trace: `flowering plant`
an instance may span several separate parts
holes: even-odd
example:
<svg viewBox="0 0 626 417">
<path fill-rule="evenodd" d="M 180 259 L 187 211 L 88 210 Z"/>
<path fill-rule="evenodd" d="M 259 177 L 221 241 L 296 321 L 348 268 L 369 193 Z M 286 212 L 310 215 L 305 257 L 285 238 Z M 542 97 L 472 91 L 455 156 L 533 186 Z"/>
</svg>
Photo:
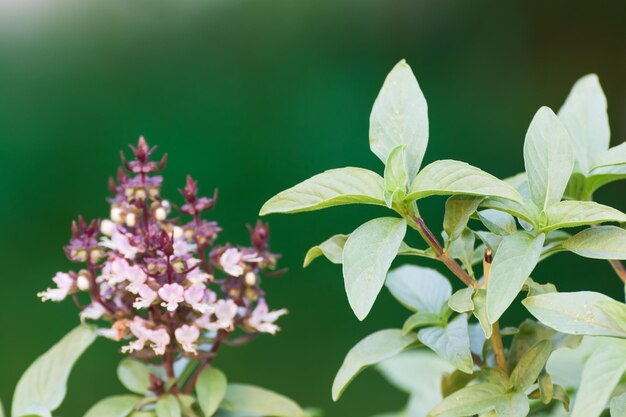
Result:
<svg viewBox="0 0 626 417">
<path fill-rule="evenodd" d="M 249 385 L 227 383 L 225 375 L 211 365 L 222 346 L 247 344 L 260 333 L 275 334 L 279 329 L 276 322 L 287 310 L 269 311 L 260 277 L 274 275 L 278 256 L 269 250 L 269 227 L 261 222 L 250 228 L 251 246 L 215 245 L 216 239 L 221 230 L 217 223 L 202 218 L 216 204 L 217 190 L 211 198 L 199 197 L 197 183 L 189 176 L 181 193 L 185 203 L 178 208 L 161 197 L 162 177 L 157 174 L 165 167 L 166 155 L 158 162 L 150 159 L 155 150 L 141 137 L 136 147 L 131 146 L 134 158 L 128 162 L 121 152 L 122 165 L 115 181 L 110 179 L 110 219 L 87 222 L 81 218 L 73 222 L 70 243 L 65 248 L 67 258 L 80 265 L 78 271 L 58 272 L 53 279 L 55 286 L 37 294 L 42 300 L 58 302 L 70 298 L 78 307 L 82 324 L 36 361 L 25 373 L 17 386 L 12 406 L 12 416 L 49 416 L 61 403 L 65 394 L 65 384 L 73 364 L 98 335 L 122 343 L 121 352 L 129 355 L 119 366 L 118 375 L 123 385 L 134 393 L 107 398 L 97 403 L 86 413 L 86 417 L 130 416 L 137 417 L 181 417 L 248 415 L 298 417 L 307 415 L 298 405 L 281 395 Z"/>
<path fill-rule="evenodd" d="M 373 364 L 396 386 L 409 394 L 408 406 L 385 417 L 446 417 L 469 416 L 498 417 L 549 416 L 596 417 L 610 413 L 614 417 L 626 416 L 626 304 L 595 292 L 559 293 L 553 284 L 542 284 L 530 278 L 537 263 L 564 250 L 584 257 L 608 260 L 626 284 L 626 270 L 618 259 L 626 259 L 626 230 L 613 225 L 595 226 L 602 223 L 626 223 L 626 215 L 618 210 L 592 201 L 594 191 L 607 183 L 626 178 L 626 143 L 609 149 L 610 135 L 604 95 L 595 74 L 579 79 L 557 115 L 546 106 L 537 110 L 525 138 L 523 154 L 526 171 L 503 181 L 467 163 L 442 159 L 421 167 L 428 141 L 427 103 L 410 67 L 402 60 L 389 74 L 374 104 L 370 119 L 370 149 L 385 165 L 383 176 L 366 169 L 348 167 L 326 171 L 274 196 L 262 207 L 261 214 L 307 212 L 345 204 L 369 204 L 389 208 L 395 216 L 371 219 L 349 234 L 335 235 L 308 251 L 305 266 L 321 255 L 342 267 L 348 301 L 358 319 L 365 319 L 384 285 L 400 303 L 412 312 L 401 328 L 382 330 L 366 337 L 349 351 L 333 382 L 332 395 L 336 401 L 356 375 Z M 442 242 L 427 225 L 418 208 L 421 199 L 438 195 L 450 196 L 445 204 Z M 405 265 L 388 272 L 396 256 L 420 257 L 424 263 L 441 262 L 464 286 L 455 292 L 445 275 L 427 266 Z M 533 317 L 516 326 L 500 327 L 500 319 L 521 293 L 526 293 L 523 303 Z M 409 227 L 418 233 L 428 247 L 412 248 L 403 241 Z"/>
</svg>

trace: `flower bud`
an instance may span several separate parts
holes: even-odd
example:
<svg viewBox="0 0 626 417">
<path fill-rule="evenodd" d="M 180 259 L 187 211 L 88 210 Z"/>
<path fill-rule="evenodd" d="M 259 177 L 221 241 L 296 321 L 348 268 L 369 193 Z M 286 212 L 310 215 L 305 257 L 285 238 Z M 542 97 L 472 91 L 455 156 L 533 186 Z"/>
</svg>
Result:
<svg viewBox="0 0 626 417">
<path fill-rule="evenodd" d="M 102 220 L 100 228 L 101 233 L 107 236 L 111 236 L 115 230 L 116 226 L 114 222 L 110 220 L 106 219 Z"/>
<path fill-rule="evenodd" d="M 117 223 L 121 223 L 123 219 L 122 216 L 123 212 L 121 208 L 117 207 L 112 207 L 111 210 L 110 214 L 111 220 Z"/>
<path fill-rule="evenodd" d="M 165 220 L 167 216 L 167 212 L 165 208 L 164 207 L 160 207 L 156 209 L 154 214 L 155 218 L 157 221 L 161 221 Z"/>
<path fill-rule="evenodd" d="M 252 272 L 248 272 L 245 276 L 245 281 L 246 285 L 251 286 L 252 286 L 256 285 L 257 281 L 256 275 Z"/>
<path fill-rule="evenodd" d="M 134 227 L 136 224 L 136 215 L 133 213 L 129 213 L 126 215 L 125 222 L 128 227 Z"/>
<path fill-rule="evenodd" d="M 83 275 L 79 275 L 76 281 L 76 284 L 79 290 L 84 291 L 88 291 L 90 288 L 90 283 L 89 279 L 85 276 Z"/>
</svg>

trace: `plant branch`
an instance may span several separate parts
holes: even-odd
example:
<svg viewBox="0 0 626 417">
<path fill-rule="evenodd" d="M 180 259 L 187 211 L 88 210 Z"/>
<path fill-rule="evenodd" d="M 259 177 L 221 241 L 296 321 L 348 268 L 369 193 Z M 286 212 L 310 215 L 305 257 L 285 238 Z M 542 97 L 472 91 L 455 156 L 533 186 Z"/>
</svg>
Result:
<svg viewBox="0 0 626 417">
<path fill-rule="evenodd" d="M 475 288 L 479 287 L 477 281 L 473 278 L 451 257 L 447 254 L 442 246 L 432 232 L 427 226 L 422 218 L 416 215 L 411 215 L 410 224 L 422 237 L 429 246 L 435 253 L 438 259 L 456 276 L 465 284 L 469 287 Z"/>
<path fill-rule="evenodd" d="M 207 358 L 203 360 L 187 383 L 183 391 L 186 394 L 190 394 L 193 390 L 196 384 L 198 378 L 204 369 L 212 363 L 217 353 L 228 334 L 229 333 L 222 329 L 220 329 L 214 341 L 211 349 L 210 354 Z"/>
<path fill-rule="evenodd" d="M 622 281 L 625 285 L 626 283 L 626 269 L 620 260 L 608 260 L 608 261 L 614 270 L 617 275 Z"/>
<path fill-rule="evenodd" d="M 501 335 L 500 330 L 499 322 L 497 320 L 493 325 L 493 332 L 490 341 L 493 349 L 496 362 L 499 369 L 508 374 L 508 366 L 506 358 L 504 353 L 504 349 Z"/>
</svg>

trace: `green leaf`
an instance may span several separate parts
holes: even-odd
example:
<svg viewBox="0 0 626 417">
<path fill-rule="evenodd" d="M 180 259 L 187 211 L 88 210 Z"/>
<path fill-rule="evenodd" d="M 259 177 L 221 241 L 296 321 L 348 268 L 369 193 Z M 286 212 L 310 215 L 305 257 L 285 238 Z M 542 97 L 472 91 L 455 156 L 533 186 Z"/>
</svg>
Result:
<svg viewBox="0 0 626 417">
<path fill-rule="evenodd" d="M 613 398 L 610 403 L 610 411 L 611 417 L 626 417 L 626 393 Z"/>
<path fill-rule="evenodd" d="M 417 339 L 415 334 L 403 335 L 401 330 L 397 329 L 388 329 L 379 331 L 368 336 L 355 345 L 348 353 L 334 380 L 332 388 L 332 396 L 334 401 L 337 401 L 351 381 L 365 368 L 392 357 L 417 343 Z"/>
<path fill-rule="evenodd" d="M 422 169 L 412 183 L 407 199 L 415 200 L 434 195 L 459 195 L 499 197 L 520 202 L 522 198 L 514 188 L 490 174 L 463 162 L 452 160 L 442 160 L 431 163 Z"/>
<path fill-rule="evenodd" d="M 478 211 L 479 218 L 489 231 L 497 235 L 504 236 L 515 233 L 517 230 L 515 219 L 512 215 L 498 210 L 490 209 Z"/>
<path fill-rule="evenodd" d="M 619 382 L 626 369 L 626 342 L 622 341 L 609 343 L 602 347 L 595 350 L 588 360 L 583 370 L 580 387 L 577 393 L 572 413 L 572 417 L 598 417 L 604 409 L 609 399 L 612 392 Z"/>
<path fill-rule="evenodd" d="M 14 394 L 12 408 L 12 417 L 26 416 L 32 414 L 39 414 L 47 417 L 61 405 L 66 393 L 66 385 L 71 371 L 75 363 L 82 354 L 95 340 L 96 334 L 90 326 L 79 326 L 69 333 L 48 351 L 41 356 L 28 368 L 19 381 Z"/>
<path fill-rule="evenodd" d="M 595 303 L 595 307 L 599 308 L 602 312 L 614 322 L 616 326 L 620 327 L 626 333 L 626 304 L 617 301 L 612 299 L 608 299 L 606 300 L 600 300 Z"/>
<path fill-rule="evenodd" d="M 394 297 L 403 305 L 410 310 L 437 315 L 441 314 L 443 306 L 445 306 L 452 292 L 452 288 L 447 278 L 442 275 L 435 269 L 413 265 L 404 265 L 389 272 L 386 282 L 386 286 Z"/>
<path fill-rule="evenodd" d="M 458 313 L 462 313 L 469 312 L 474 310 L 474 304 L 472 299 L 474 292 L 474 288 L 468 287 L 457 291 L 449 298 L 448 302 L 448 306 L 454 311 Z"/>
<path fill-rule="evenodd" d="M 363 320 L 369 313 L 384 283 L 387 272 L 398 251 L 406 232 L 406 220 L 398 218 L 385 217 L 372 220 L 365 223 L 355 230 L 346 241 L 343 253 L 343 272 L 345 288 L 350 305 L 359 320 Z"/>
<path fill-rule="evenodd" d="M 532 272 L 540 257 L 545 235 L 541 234 L 535 237 L 525 232 L 518 232 L 505 238 L 500 245 L 496 254 L 489 274 L 486 303 L 488 316 L 490 323 L 495 323 L 514 300 L 522 288 L 526 280 Z"/>
<path fill-rule="evenodd" d="M 518 392 L 523 392 L 536 382 L 552 351 L 552 344 L 550 340 L 544 339 L 534 345 L 523 354 L 512 373 L 510 379 L 510 385 Z"/>
<path fill-rule="evenodd" d="M 463 266 L 471 277 L 475 276 L 472 267 L 475 260 L 475 235 L 471 230 L 466 228 L 458 239 L 452 242 L 448 241 L 447 250 L 448 255 L 455 259 L 460 260 Z M 481 256 L 478 259 L 482 260 L 484 249 L 480 249 Z"/>
<path fill-rule="evenodd" d="M 312 247 L 306 254 L 303 266 L 305 268 L 315 259 L 323 255 L 330 261 L 335 264 L 342 264 L 343 249 L 349 236 L 344 234 L 337 234 L 316 246 Z"/>
<path fill-rule="evenodd" d="M 469 374 L 473 372 L 473 362 L 470 347 L 467 318 L 466 314 L 460 314 L 456 318 L 449 322 L 447 326 L 443 327 L 430 327 L 421 329 L 418 333 L 418 338 L 422 343 L 430 348 L 442 358 L 448 361 L 459 370 Z"/>
<path fill-rule="evenodd" d="M 150 370 L 144 363 L 131 359 L 123 359 L 120 363 L 117 369 L 117 374 L 120 381 L 129 391 L 140 394 L 147 394 L 150 390 Z"/>
<path fill-rule="evenodd" d="M 622 165 L 626 164 L 626 142 L 623 143 L 611 148 L 598 157 L 591 165 L 590 171 L 594 172 L 593 171 L 599 168 L 609 167 L 613 166 Z"/>
<path fill-rule="evenodd" d="M 551 206 L 545 211 L 548 219 L 548 226 L 542 229 L 545 232 L 552 230 L 587 225 L 592 225 L 607 222 L 626 222 L 626 215 L 620 211 L 610 207 L 589 201 L 561 201 Z"/>
<path fill-rule="evenodd" d="M 197 401 L 205 417 L 210 417 L 214 415 L 226 394 L 227 388 L 227 380 L 224 374 L 216 368 L 208 367 L 202 371 L 198 378 L 196 386 Z"/>
<path fill-rule="evenodd" d="M 591 163 L 608 149 L 610 140 L 610 132 L 607 111 L 607 102 L 599 82 L 598 77 L 594 74 L 590 74 L 583 77 L 576 82 L 564 104 L 559 111 L 559 117 L 569 132 L 577 163 L 577 171 L 585 174 L 589 171 Z"/>
<path fill-rule="evenodd" d="M 504 237 L 490 232 L 481 231 L 477 231 L 473 233 L 475 233 L 478 237 L 493 253 L 497 253 L 497 249 L 498 249 Z M 484 248 L 483 250 L 483 258 L 484 256 Z"/>
<path fill-rule="evenodd" d="M 384 174 L 384 183 L 385 191 L 384 195 L 386 204 L 390 209 L 395 201 L 401 201 L 405 198 L 408 185 L 408 176 L 405 155 L 406 149 L 406 145 L 399 145 L 391 151 L 386 162 Z"/>
<path fill-rule="evenodd" d="M 481 207 L 492 209 L 510 214 L 518 218 L 523 220 L 532 225 L 535 225 L 540 212 L 536 206 L 529 200 L 526 202 L 520 202 L 494 197 L 485 199 L 481 204 Z"/>
<path fill-rule="evenodd" d="M 181 417 L 182 413 L 180 405 L 176 397 L 170 394 L 167 394 L 161 397 L 160 397 L 156 404 L 156 409 L 155 407 L 157 417 Z"/>
<path fill-rule="evenodd" d="M 446 201 L 445 208 L 445 213 L 443 223 L 443 227 L 449 241 L 453 241 L 460 237 L 468 222 L 470 217 L 476 210 L 482 200 L 480 197 L 456 196 L 452 196 Z"/>
<path fill-rule="evenodd" d="M 294 213 L 318 210 L 334 206 L 349 204 L 364 204 L 385 205 L 383 198 L 384 191 L 382 178 L 374 172 L 359 168 L 348 167 L 344 168 L 333 169 L 314 176 L 276 195 L 266 202 L 261 209 L 260 215 L 265 215 L 273 213 Z"/>
<path fill-rule="evenodd" d="M 474 306 L 473 315 L 477 318 L 486 338 L 490 338 L 492 333 L 492 326 L 487 313 L 487 291 L 484 289 L 477 289 L 474 293 L 472 300 Z"/>
<path fill-rule="evenodd" d="M 509 393 L 499 398 L 495 404 L 495 410 L 498 416 L 515 417 L 526 417 L 530 410 L 529 400 L 524 393 Z"/>
<path fill-rule="evenodd" d="M 275 392 L 262 388 L 250 385 L 242 384 L 229 384 L 227 388 L 226 395 L 221 407 L 239 416 L 272 417 L 307 417 L 305 411 L 296 403 L 292 400 Z"/>
<path fill-rule="evenodd" d="M 106 398 L 100 401 L 88 410 L 84 417 L 126 417 L 133 411 L 142 398 L 134 395 L 119 395 Z"/>
<path fill-rule="evenodd" d="M 600 293 L 585 291 L 580 292 L 543 294 L 526 298 L 523 303 L 532 315 L 546 325 L 562 333 L 596 336 L 609 336 L 626 337 L 626 330 L 612 319 L 596 304 L 600 301 L 615 301 Z"/>
<path fill-rule="evenodd" d="M 5 417 L 4 408 L 4 407 L 1 400 L 0 401 L 0 417 Z"/>
<path fill-rule="evenodd" d="M 405 322 L 402 329 L 403 334 L 407 334 L 414 330 L 415 328 L 427 326 L 434 326 L 445 325 L 445 319 L 441 317 L 441 315 L 430 313 L 421 312 L 417 312 L 409 317 Z"/>
<path fill-rule="evenodd" d="M 560 201 L 572 172 L 574 161 L 574 156 L 569 135 L 563 124 L 551 109 L 542 106 L 535 115 L 527 132 L 524 145 L 524 158 L 532 200 L 539 209 L 543 210 Z"/>
<path fill-rule="evenodd" d="M 423 249 L 419 249 L 410 247 L 404 242 L 402 242 L 398 251 L 398 255 L 405 256 L 415 256 L 424 257 L 432 259 L 436 259 L 437 257 L 431 248 Z"/>
<path fill-rule="evenodd" d="M 581 256 L 590 258 L 601 259 L 626 259 L 626 230 L 620 228 L 615 226 L 601 226 L 583 230 L 562 243 L 562 247 Z"/>
<path fill-rule="evenodd" d="M 407 145 L 406 154 L 409 178 L 414 178 L 421 164 L 428 142 L 428 125 L 427 104 L 419 85 L 409 65 L 402 59 L 387 76 L 379 94 L 375 101 L 370 117 L 369 141 L 371 150 L 383 163 L 387 162 L 388 155 L 399 145 Z"/>
<path fill-rule="evenodd" d="M 441 393 L 439 387 L 444 374 L 452 372 L 454 369 L 447 361 L 443 360 L 431 351 L 426 349 L 418 349 L 410 351 L 403 352 L 376 365 L 376 367 L 390 383 L 400 390 L 407 393 L 422 392 L 427 393 L 428 397 L 433 396 L 438 397 L 431 406 L 431 408 L 441 400 Z M 418 379 L 415 375 L 419 375 Z"/>
<path fill-rule="evenodd" d="M 505 389 L 502 385 L 484 383 L 469 386 L 458 391 L 447 397 L 440 403 L 436 407 L 431 410 L 427 417 L 464 417 L 474 415 L 494 406 L 499 398 L 504 394 Z"/>
</svg>

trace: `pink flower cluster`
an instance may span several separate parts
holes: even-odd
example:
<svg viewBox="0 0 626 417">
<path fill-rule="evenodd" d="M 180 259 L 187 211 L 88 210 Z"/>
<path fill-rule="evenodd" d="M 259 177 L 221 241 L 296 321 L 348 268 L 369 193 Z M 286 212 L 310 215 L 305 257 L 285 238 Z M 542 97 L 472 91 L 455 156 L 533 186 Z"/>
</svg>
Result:
<svg viewBox="0 0 626 417">
<path fill-rule="evenodd" d="M 214 246 L 215 239 L 221 230 L 216 223 L 203 219 L 202 214 L 214 207 L 217 196 L 216 192 L 211 198 L 197 197 L 197 183 L 189 177 L 181 193 L 185 202 L 180 208 L 161 198 L 162 176 L 155 175 L 165 167 L 165 157 L 159 162 L 149 160 L 155 148 L 150 148 L 141 137 L 136 147 L 131 146 L 134 156 L 133 161 L 126 161 L 122 152 L 122 164 L 116 181 L 109 181 L 112 192 L 110 218 L 87 223 L 81 218 L 72 224 L 72 238 L 65 249 L 69 260 L 86 265 L 79 272 L 57 273 L 53 279 L 56 286 L 38 294 L 43 301 L 62 301 L 70 296 L 79 307 L 81 320 L 100 323 L 99 334 L 114 340 L 127 340 L 121 351 L 145 358 L 163 356 L 172 358 L 178 353 L 191 358 L 205 358 L 216 353 L 208 349 L 226 341 L 235 332 L 245 333 L 230 341 L 245 340 L 258 333 L 274 333 L 280 329 L 275 323 L 287 310 L 269 311 L 260 283 L 260 275 L 275 269 L 277 256 L 269 251 L 268 243 L 269 233 L 268 226 L 259 221 L 254 228 L 250 227 L 251 247 Z"/>
</svg>

